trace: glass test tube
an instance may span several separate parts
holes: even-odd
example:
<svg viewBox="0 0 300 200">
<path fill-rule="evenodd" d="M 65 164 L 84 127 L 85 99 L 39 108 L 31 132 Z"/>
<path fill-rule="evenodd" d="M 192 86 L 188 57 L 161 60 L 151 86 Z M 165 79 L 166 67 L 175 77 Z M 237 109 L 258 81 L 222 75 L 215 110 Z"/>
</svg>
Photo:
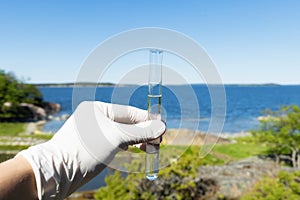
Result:
<svg viewBox="0 0 300 200">
<path fill-rule="evenodd" d="M 150 50 L 150 60 L 149 69 L 148 92 L 148 110 L 150 119 L 161 119 L 161 109 L 162 87 L 162 58 L 163 52 L 160 50 Z M 160 143 L 162 138 L 161 137 L 147 143 L 146 144 L 146 175 L 147 179 L 153 181 L 158 177 L 159 161 L 159 153 Z"/>
</svg>

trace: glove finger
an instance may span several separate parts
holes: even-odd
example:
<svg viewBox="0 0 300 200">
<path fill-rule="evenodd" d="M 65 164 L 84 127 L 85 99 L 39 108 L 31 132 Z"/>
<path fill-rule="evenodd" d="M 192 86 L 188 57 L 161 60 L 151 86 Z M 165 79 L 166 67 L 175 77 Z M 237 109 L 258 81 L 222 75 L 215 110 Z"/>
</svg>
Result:
<svg viewBox="0 0 300 200">
<path fill-rule="evenodd" d="M 159 120 L 148 120 L 150 121 L 141 122 L 133 125 L 117 123 L 116 124 L 119 130 L 121 144 L 125 144 L 129 145 L 147 142 L 155 139 L 161 136 L 165 132 L 166 128 L 165 123 Z"/>
<path fill-rule="evenodd" d="M 101 102 L 96 102 L 93 104 L 97 107 L 96 108 L 100 109 L 102 113 L 110 119 L 116 122 L 128 124 L 134 124 L 136 123 L 143 122 L 149 119 L 148 115 L 148 111 L 144 110 L 131 106 L 120 105 L 116 104 L 112 104 Z"/>
</svg>

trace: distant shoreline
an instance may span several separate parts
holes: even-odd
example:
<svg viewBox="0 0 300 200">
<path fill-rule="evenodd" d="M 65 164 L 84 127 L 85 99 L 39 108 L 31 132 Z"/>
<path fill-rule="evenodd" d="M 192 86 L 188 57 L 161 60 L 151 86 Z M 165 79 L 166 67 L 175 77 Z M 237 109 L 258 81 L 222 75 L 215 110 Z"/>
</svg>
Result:
<svg viewBox="0 0 300 200">
<path fill-rule="evenodd" d="M 119 84 L 107 82 L 102 83 L 86 82 L 81 82 L 77 83 L 71 82 L 67 82 L 69 83 L 32 83 L 32 85 L 34 85 L 37 87 L 113 87 L 118 86 L 116 87 L 133 86 L 138 86 L 135 84 Z M 254 84 L 223 84 L 223 86 L 228 87 L 234 86 L 237 87 L 250 87 L 248 86 L 257 87 L 269 87 L 288 86 L 300 86 L 300 84 L 290 84 L 284 85 L 286 84 L 266 83 L 261 83 L 263 84 L 257 83 L 258 84 L 252 83 Z M 221 84 L 212 84 L 196 83 L 192 83 L 188 85 L 197 85 L 204 86 L 209 85 L 218 86 Z M 188 84 L 166 84 L 166 86 L 183 86 Z"/>
<path fill-rule="evenodd" d="M 69 82 L 71 83 L 37 83 L 32 85 L 35 85 L 37 87 L 79 87 L 77 86 L 82 87 L 94 87 L 97 86 L 95 87 L 107 86 L 105 87 L 110 86 L 114 86 L 117 84 L 111 83 L 95 83 L 89 82 L 75 83 Z"/>
</svg>

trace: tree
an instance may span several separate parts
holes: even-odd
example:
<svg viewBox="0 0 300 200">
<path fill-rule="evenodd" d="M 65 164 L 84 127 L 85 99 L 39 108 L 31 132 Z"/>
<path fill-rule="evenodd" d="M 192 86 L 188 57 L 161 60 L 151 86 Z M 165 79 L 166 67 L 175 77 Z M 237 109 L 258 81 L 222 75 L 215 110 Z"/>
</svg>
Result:
<svg viewBox="0 0 300 200">
<path fill-rule="evenodd" d="M 278 111 L 268 111 L 269 115 L 260 121 L 261 125 L 259 129 L 252 132 L 253 136 L 260 141 L 266 143 L 268 147 L 268 153 L 274 155 L 278 164 L 282 158 L 287 159 L 291 161 L 293 167 L 300 167 L 300 107 L 293 105 L 288 106 L 284 106 Z"/>
<path fill-rule="evenodd" d="M 38 89 L 34 85 L 30 84 L 26 84 L 20 81 L 11 73 L 7 73 L 0 69 L 0 121 L 8 121 L 24 117 L 27 115 L 27 111 L 19 107 L 20 103 L 28 103 L 36 105 L 41 105 L 43 101 L 42 95 Z"/>
</svg>

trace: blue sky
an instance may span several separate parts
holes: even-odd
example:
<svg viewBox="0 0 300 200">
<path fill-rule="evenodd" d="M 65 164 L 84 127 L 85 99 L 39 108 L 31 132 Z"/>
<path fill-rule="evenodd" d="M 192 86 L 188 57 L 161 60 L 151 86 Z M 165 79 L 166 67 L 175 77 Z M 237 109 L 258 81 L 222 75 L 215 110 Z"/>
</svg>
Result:
<svg viewBox="0 0 300 200">
<path fill-rule="evenodd" d="M 109 37 L 123 31 L 136 28 L 147 27 L 161 27 L 176 30 L 194 39 L 205 49 L 216 65 L 224 83 L 267 83 L 300 84 L 300 11 L 300 1 L 294 0 L 221 0 L 193 1 L 165 0 L 141 1 L 135 0 L 103 1 L 62 1 L 56 0 L 34 1 L 30 0 L 24 1 L 0 1 L 0 68 L 9 71 L 13 71 L 18 77 L 34 83 L 49 82 L 64 82 L 75 81 L 81 65 L 84 60 L 97 45 Z M 116 81 L 114 77 L 110 77 L 112 82 Z"/>
</svg>

